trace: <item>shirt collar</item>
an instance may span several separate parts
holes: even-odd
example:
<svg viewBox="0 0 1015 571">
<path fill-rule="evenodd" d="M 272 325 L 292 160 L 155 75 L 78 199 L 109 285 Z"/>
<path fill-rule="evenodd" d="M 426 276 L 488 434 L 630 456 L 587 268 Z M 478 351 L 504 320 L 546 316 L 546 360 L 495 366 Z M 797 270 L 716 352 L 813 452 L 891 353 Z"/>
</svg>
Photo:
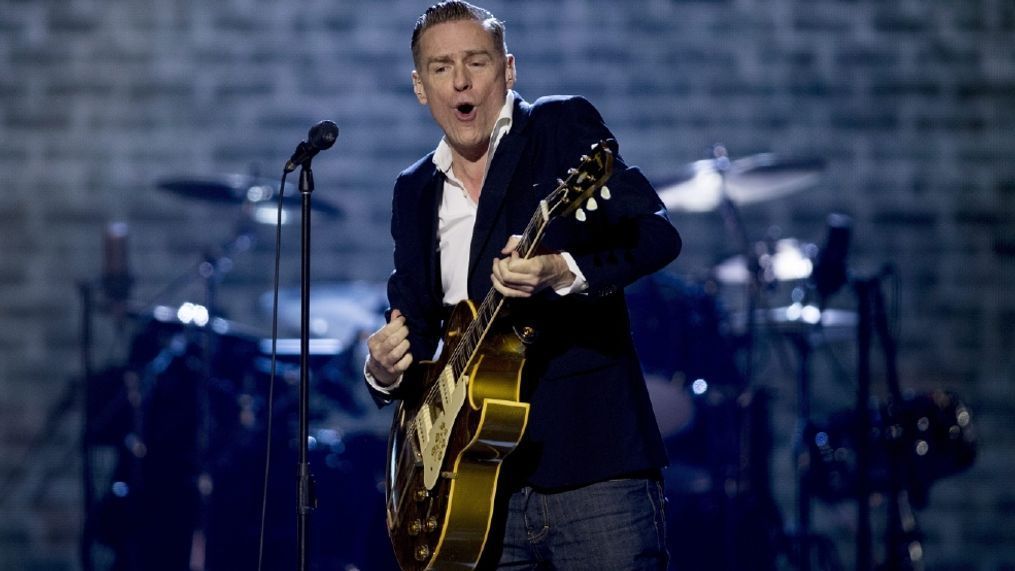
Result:
<svg viewBox="0 0 1015 571">
<path fill-rule="evenodd" d="M 500 141 L 510 129 L 513 123 L 513 111 L 515 96 L 513 90 L 508 90 L 506 96 L 504 104 L 501 109 L 498 117 L 491 132 L 489 154 L 487 161 L 488 168 Z M 451 176 L 452 160 L 451 148 L 447 141 L 446 137 L 442 137 L 433 155 L 432 162 L 447 176 Z"/>
</svg>

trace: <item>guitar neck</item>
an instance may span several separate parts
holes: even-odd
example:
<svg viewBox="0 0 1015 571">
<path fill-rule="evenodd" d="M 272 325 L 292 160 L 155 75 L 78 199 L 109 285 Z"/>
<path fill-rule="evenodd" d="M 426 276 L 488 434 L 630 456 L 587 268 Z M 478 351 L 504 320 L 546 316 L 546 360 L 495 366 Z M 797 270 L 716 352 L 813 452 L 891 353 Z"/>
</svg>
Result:
<svg viewBox="0 0 1015 571">
<path fill-rule="evenodd" d="M 505 301 L 505 297 L 492 286 L 477 310 L 477 316 L 468 326 L 462 338 L 448 362 L 453 372 L 455 378 L 460 378 L 472 362 L 479 347 L 499 313 Z M 542 240 L 549 218 L 544 201 L 533 215 L 514 250 L 523 260 L 531 257 Z"/>
</svg>

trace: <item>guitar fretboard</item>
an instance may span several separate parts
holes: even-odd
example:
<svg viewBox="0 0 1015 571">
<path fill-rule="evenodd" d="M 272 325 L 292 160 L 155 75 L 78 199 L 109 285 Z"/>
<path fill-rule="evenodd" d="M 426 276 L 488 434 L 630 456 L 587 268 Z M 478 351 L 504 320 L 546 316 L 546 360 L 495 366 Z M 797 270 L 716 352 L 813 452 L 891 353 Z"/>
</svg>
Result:
<svg viewBox="0 0 1015 571">
<path fill-rule="evenodd" d="M 453 372 L 454 378 L 458 380 L 467 369 L 474 359 L 476 352 L 499 313 L 505 300 L 503 295 L 494 288 L 491 288 L 477 310 L 477 316 L 468 326 L 462 338 L 448 362 Z M 534 213 L 514 250 L 524 259 L 529 259 L 542 237 L 549 220 L 544 214 L 545 210 L 541 208 Z"/>
</svg>

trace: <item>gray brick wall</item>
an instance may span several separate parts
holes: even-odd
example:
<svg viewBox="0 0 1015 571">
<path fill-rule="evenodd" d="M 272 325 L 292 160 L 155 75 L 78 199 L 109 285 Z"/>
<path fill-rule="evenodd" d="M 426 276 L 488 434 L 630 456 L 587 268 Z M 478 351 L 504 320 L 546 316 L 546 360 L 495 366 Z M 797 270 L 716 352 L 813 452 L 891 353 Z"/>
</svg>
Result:
<svg viewBox="0 0 1015 571">
<path fill-rule="evenodd" d="M 973 406 L 983 446 L 974 469 L 939 484 L 925 513 L 928 569 L 1006 569 L 1015 566 L 1015 536 L 1009 475 L 1015 467 L 1013 376 L 1015 245 L 1015 5 L 1005 0 L 943 1 L 640 0 L 632 2 L 562 0 L 489 3 L 508 24 L 508 41 L 519 62 L 519 91 L 529 99 L 551 92 L 584 94 L 597 104 L 623 144 L 625 157 L 660 182 L 722 140 L 736 157 L 764 151 L 824 157 L 829 163 L 822 184 L 807 193 L 744 209 L 745 220 L 755 236 L 778 224 L 785 235 L 820 242 L 824 216 L 835 209 L 855 216 L 855 267 L 868 270 L 893 261 L 899 272 L 903 383 L 920 391 L 942 386 L 954 388 Z M 257 171 L 272 177 L 309 125 L 321 118 L 334 119 L 342 129 L 338 144 L 314 164 L 319 199 L 342 204 L 344 220 L 315 222 L 314 277 L 321 281 L 383 280 L 391 268 L 387 229 L 390 183 L 397 172 L 434 145 L 438 133 L 409 90 L 408 30 L 425 2 L 277 2 L 261 1 L 136 3 L 122 0 L 46 2 L 0 0 L 0 233 L 0 477 L 11 483 L 0 506 L 0 569 L 73 569 L 80 512 L 77 446 L 80 406 L 46 420 L 80 370 L 77 282 L 99 276 L 102 228 L 111 220 L 128 221 L 136 298 L 145 301 L 230 234 L 237 214 L 231 207 L 189 201 L 157 190 L 152 182 L 162 177 Z M 270 286 L 271 230 L 261 228 L 254 249 L 240 256 L 222 286 L 222 304 L 238 322 L 258 322 L 253 300 Z M 674 215 L 688 246 L 672 271 L 696 275 L 732 248 L 717 215 Z M 777 371 L 763 381 L 777 388 L 776 426 L 784 448 L 792 399 L 792 379 Z M 282 277 L 289 286 L 298 281 L 298 231 L 287 229 Z M 101 364 L 124 351 L 109 323 L 98 325 L 96 355 Z M 850 532 L 841 513 L 823 508 L 817 522 L 848 549 Z M 783 477 L 776 492 L 785 504 L 792 495 Z M 196 285 L 177 294 L 177 301 L 201 295 Z M 829 397 L 833 406 L 850 397 L 841 388 Z M 848 346 L 838 349 L 848 367 L 853 354 Z M 788 478 L 789 468 L 776 461 L 775 472 Z"/>
</svg>

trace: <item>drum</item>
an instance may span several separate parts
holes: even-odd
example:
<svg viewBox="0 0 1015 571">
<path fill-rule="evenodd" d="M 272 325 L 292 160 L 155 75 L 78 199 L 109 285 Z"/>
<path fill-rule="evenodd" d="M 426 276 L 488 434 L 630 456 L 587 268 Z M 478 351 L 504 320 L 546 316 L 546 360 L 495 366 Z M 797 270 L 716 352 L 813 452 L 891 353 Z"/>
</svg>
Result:
<svg viewBox="0 0 1015 571">
<path fill-rule="evenodd" d="M 188 567 L 205 519 L 211 463 L 221 449 L 221 418 L 234 407 L 236 391 L 256 350 L 255 338 L 239 333 L 239 327 L 228 321 L 197 316 L 199 305 L 187 304 L 174 310 L 162 306 L 138 318 L 138 331 L 131 342 L 126 363 L 104 376 L 103 391 L 116 406 L 109 410 L 110 416 L 89 419 L 96 431 L 90 436 L 95 444 L 114 444 L 119 455 L 106 493 L 93 515 L 96 538 L 114 549 L 117 568 L 130 569 L 174 570 Z"/>
<path fill-rule="evenodd" d="M 900 402 L 873 407 L 868 435 L 868 444 L 871 454 L 869 481 L 872 490 L 886 492 L 895 489 L 907 489 L 913 506 L 919 508 L 927 504 L 930 486 L 939 479 L 961 472 L 973 464 L 976 454 L 976 438 L 970 411 L 957 394 L 947 391 L 938 390 L 925 394 L 907 396 Z M 812 422 L 805 432 L 811 462 L 808 481 L 816 496 L 828 502 L 837 502 L 854 498 L 856 492 L 857 470 L 856 461 L 858 425 L 853 410 L 835 414 L 824 420 Z"/>
<path fill-rule="evenodd" d="M 107 411 L 99 406 L 91 441 L 97 445 L 114 444 L 120 453 L 107 492 L 90 518 L 96 537 L 114 550 L 117 568 L 128 570 L 176 570 L 190 568 L 196 560 L 208 571 L 256 568 L 268 434 L 269 342 L 234 323 L 219 319 L 194 318 L 201 313 L 193 303 L 184 308 L 161 307 L 141 318 L 125 364 L 97 376 L 102 395 L 117 406 Z M 310 460 L 319 507 L 311 516 L 311 559 L 322 568 L 395 569 L 384 523 L 383 473 L 390 411 L 378 411 L 361 380 L 362 354 L 361 344 L 312 343 L 310 379 L 312 387 Z M 265 569 L 292 568 L 296 555 L 295 529 L 299 352 L 282 347 L 276 364 L 269 487 L 265 531 Z"/>
</svg>

